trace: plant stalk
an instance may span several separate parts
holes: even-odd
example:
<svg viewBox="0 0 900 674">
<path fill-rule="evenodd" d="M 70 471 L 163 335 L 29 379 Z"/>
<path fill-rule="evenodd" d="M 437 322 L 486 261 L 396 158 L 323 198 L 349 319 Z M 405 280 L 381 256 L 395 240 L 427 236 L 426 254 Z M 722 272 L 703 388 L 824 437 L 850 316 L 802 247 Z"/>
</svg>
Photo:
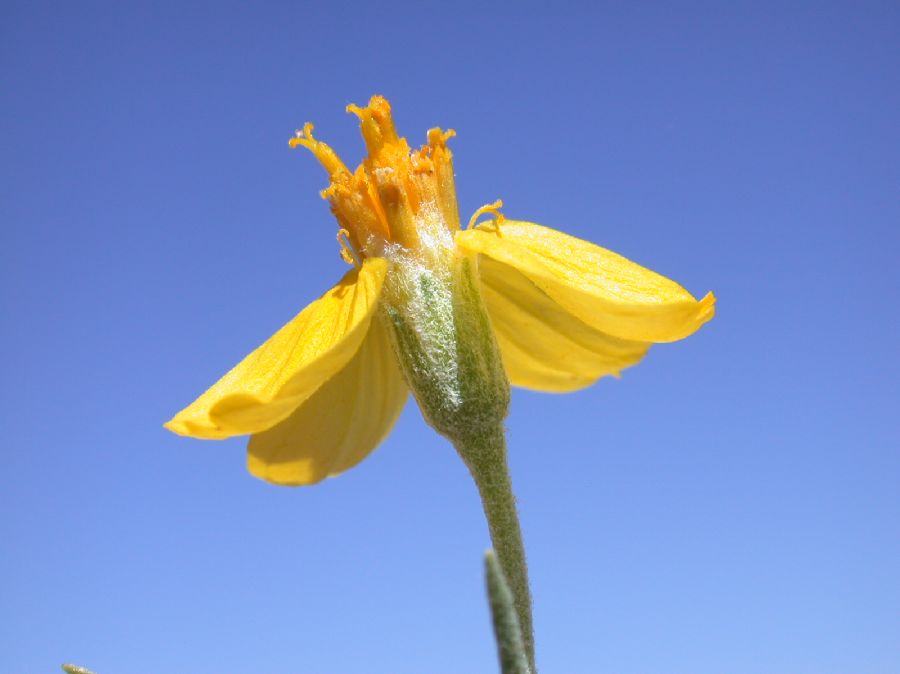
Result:
<svg viewBox="0 0 900 674">
<path fill-rule="evenodd" d="M 522 634 L 515 608 L 512 594 L 500 568 L 495 554 L 491 549 L 485 556 L 486 586 L 493 623 L 501 674 L 531 674 L 522 639 Z"/>
<path fill-rule="evenodd" d="M 480 494 L 494 550 L 512 595 L 531 672 L 536 673 L 532 613 L 526 559 L 521 531 L 507 463 L 507 452 L 504 432 L 502 424 L 491 430 L 455 439 L 454 444 L 470 471 Z"/>
</svg>

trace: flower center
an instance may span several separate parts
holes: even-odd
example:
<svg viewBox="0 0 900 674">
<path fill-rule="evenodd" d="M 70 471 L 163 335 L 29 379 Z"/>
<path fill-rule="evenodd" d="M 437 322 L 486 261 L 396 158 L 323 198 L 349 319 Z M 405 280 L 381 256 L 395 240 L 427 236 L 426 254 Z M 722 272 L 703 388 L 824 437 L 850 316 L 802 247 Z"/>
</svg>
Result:
<svg viewBox="0 0 900 674">
<path fill-rule="evenodd" d="M 426 145 L 412 151 L 405 138 L 397 136 L 387 99 L 374 95 L 366 107 L 351 105 L 346 109 L 360 118 L 361 130 L 369 154 L 354 172 L 350 171 L 331 147 L 312 136 L 313 125 L 308 123 L 290 142 L 291 148 L 301 145 L 309 149 L 330 174 L 330 185 L 321 193 L 329 202 L 341 228 L 347 231 L 350 244 L 359 256 L 382 256 L 388 248 L 398 246 L 415 254 L 431 247 L 434 241 L 443 240 L 460 228 L 451 153 L 446 142 L 456 133 L 435 128 L 429 130 Z"/>
</svg>

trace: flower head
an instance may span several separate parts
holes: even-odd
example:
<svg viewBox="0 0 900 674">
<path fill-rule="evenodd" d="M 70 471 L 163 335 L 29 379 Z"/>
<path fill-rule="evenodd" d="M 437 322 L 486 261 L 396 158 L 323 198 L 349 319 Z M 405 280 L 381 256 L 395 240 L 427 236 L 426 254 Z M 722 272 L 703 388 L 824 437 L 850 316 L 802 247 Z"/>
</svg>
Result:
<svg viewBox="0 0 900 674">
<path fill-rule="evenodd" d="M 415 150 L 396 132 L 387 100 L 375 95 L 367 107 L 348 106 L 359 119 L 369 156 L 352 172 L 329 146 L 313 137 L 310 123 L 289 143 L 309 149 L 329 173 L 330 185 L 322 192 L 338 221 L 343 258 L 353 267 L 338 284 L 305 309 L 165 426 L 178 434 L 211 439 L 250 434 L 248 467 L 253 474 L 278 484 L 310 484 L 350 468 L 364 458 L 388 434 L 411 389 L 430 424 L 451 438 L 466 427 L 502 420 L 508 400 L 508 384 L 552 392 L 573 391 L 639 362 L 652 343 L 674 341 L 690 335 L 713 316 L 715 300 L 711 293 L 698 301 L 678 284 L 603 248 L 537 224 L 503 219 L 496 204 L 478 210 L 466 230 L 460 227 L 451 155 L 446 143 L 455 132 L 430 129 L 426 144 Z M 487 213 L 495 217 L 475 226 L 476 217 Z"/>
<path fill-rule="evenodd" d="M 321 194 L 329 200 L 339 224 L 348 234 L 354 249 L 366 257 L 383 255 L 385 245 L 393 243 L 411 250 L 419 249 L 423 239 L 433 228 L 442 226 L 449 232 L 460 230 L 450 151 L 445 144 L 456 132 L 433 128 L 428 133 L 428 143 L 412 151 L 405 138 L 397 136 L 391 115 L 390 105 L 384 97 L 374 96 L 366 108 L 350 105 L 347 110 L 359 117 L 363 136 L 368 150 L 368 157 L 351 173 L 330 147 L 312 136 L 312 124 L 307 124 L 290 143 L 291 147 L 303 146 L 309 149 L 329 172 L 331 183 Z"/>
</svg>

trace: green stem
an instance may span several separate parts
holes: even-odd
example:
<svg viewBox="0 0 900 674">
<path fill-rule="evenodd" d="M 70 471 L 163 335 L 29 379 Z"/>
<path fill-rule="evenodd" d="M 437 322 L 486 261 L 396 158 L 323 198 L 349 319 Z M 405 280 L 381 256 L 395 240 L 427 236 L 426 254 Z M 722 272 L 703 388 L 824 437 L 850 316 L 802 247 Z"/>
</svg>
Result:
<svg viewBox="0 0 900 674">
<path fill-rule="evenodd" d="M 535 663 L 531 600 L 523 541 L 507 463 L 506 443 L 502 424 L 491 430 L 456 438 L 454 445 L 468 467 L 478 488 L 489 527 L 492 544 L 512 594 L 531 671 L 536 672 Z"/>
<path fill-rule="evenodd" d="M 513 596 L 499 566 L 496 556 L 493 551 L 488 551 L 485 558 L 486 583 L 500 665 L 502 674 L 531 674 L 525 652 L 521 630 L 515 609 Z"/>
</svg>

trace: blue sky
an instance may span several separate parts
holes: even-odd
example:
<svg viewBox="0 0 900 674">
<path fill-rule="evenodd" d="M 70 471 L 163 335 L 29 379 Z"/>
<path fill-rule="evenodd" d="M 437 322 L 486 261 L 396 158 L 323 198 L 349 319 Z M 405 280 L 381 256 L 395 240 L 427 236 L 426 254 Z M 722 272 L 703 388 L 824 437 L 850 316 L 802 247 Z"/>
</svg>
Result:
<svg viewBox="0 0 900 674">
<path fill-rule="evenodd" d="M 685 342 L 654 347 L 642 365 L 579 393 L 557 397 L 516 390 L 508 423 L 511 467 L 530 559 L 539 668 L 547 673 L 885 674 L 900 671 L 900 536 L 898 390 L 900 166 L 900 12 L 894 3 L 324 3 L 6 3 L 0 11 L 0 286 L 3 464 L 0 480 L 0 673 L 51 672 L 71 660 L 106 674 L 339 672 L 343 674 L 496 672 L 480 568 L 488 538 L 474 487 L 448 443 L 431 432 L 410 403 L 388 440 L 358 468 L 310 489 L 278 489 L 246 474 L 244 439 L 205 442 L 175 437 L 160 424 L 343 275 L 332 217 L 318 194 L 327 178 L 309 154 L 287 148 L 289 135 L 306 120 L 352 164 L 363 155 L 357 124 L 342 108 L 380 92 L 391 99 L 400 131 L 418 143 L 430 126 L 451 127 L 462 218 L 500 197 L 508 217 L 533 220 L 599 243 L 719 300 L 717 318 Z"/>
</svg>

